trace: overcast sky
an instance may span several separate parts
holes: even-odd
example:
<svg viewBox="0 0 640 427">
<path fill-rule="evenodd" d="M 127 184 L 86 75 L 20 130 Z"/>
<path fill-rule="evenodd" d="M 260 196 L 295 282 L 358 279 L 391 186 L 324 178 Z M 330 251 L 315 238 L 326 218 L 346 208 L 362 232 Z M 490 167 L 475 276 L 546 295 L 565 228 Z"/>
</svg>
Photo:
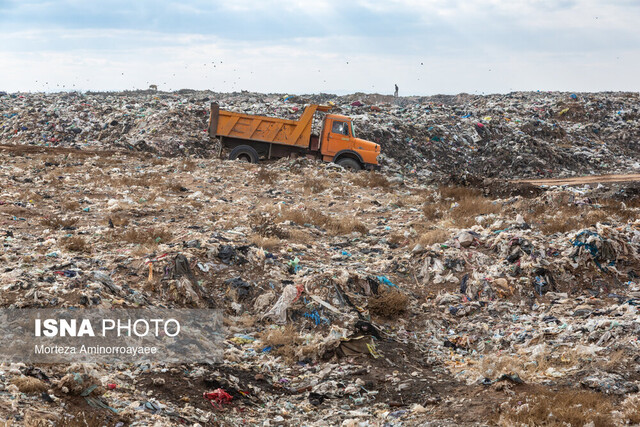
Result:
<svg viewBox="0 0 640 427">
<path fill-rule="evenodd" d="M 396 82 L 402 95 L 508 92 L 518 90 L 560 90 L 565 91 L 640 90 L 640 0 L 225 0 L 189 0 L 173 1 L 151 0 L 0 0 L 0 91 L 110 90 L 141 89 L 155 83 L 162 91 L 188 88 L 224 91 L 244 90 L 285 93 L 346 93 L 361 92 L 391 93 Z"/>
</svg>

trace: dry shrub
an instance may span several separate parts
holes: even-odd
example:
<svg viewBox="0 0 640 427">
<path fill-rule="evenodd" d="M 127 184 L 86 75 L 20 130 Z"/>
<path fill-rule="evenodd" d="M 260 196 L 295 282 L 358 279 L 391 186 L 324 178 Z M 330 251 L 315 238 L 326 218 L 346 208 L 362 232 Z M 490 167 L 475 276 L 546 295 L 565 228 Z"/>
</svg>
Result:
<svg viewBox="0 0 640 427">
<path fill-rule="evenodd" d="M 333 190 L 332 193 L 334 196 L 347 196 L 350 194 L 346 186 L 342 185 L 336 185 Z"/>
<path fill-rule="evenodd" d="M 387 239 L 388 243 L 392 245 L 399 246 L 404 246 L 407 242 L 408 241 L 407 237 L 405 237 L 403 233 L 392 233 Z"/>
<path fill-rule="evenodd" d="M 166 243 L 170 241 L 173 237 L 171 232 L 164 228 L 156 227 L 158 228 L 131 228 L 122 233 L 111 233 L 111 240 L 116 241 L 123 241 L 129 243 L 141 244 L 142 245 L 149 244 Z"/>
<path fill-rule="evenodd" d="M 281 243 L 280 239 L 273 237 L 264 237 L 260 235 L 254 235 L 249 238 L 250 243 L 255 245 L 261 248 L 266 249 L 272 251 L 278 248 Z"/>
<path fill-rule="evenodd" d="M 313 240 L 313 236 L 310 234 L 302 230 L 290 230 L 288 234 L 289 234 L 288 240 L 293 243 L 303 244 L 307 244 L 311 242 Z"/>
<path fill-rule="evenodd" d="M 252 228 L 260 237 L 269 238 L 276 237 L 274 238 L 280 239 L 287 238 L 290 234 L 285 230 L 284 230 L 275 223 L 271 215 L 266 213 L 252 213 L 249 218 Z"/>
<path fill-rule="evenodd" d="M 22 376 L 12 380 L 12 383 L 17 386 L 20 391 L 24 393 L 40 393 L 47 390 L 49 388 L 46 383 L 39 379 L 32 377 Z"/>
<path fill-rule="evenodd" d="M 190 200 L 192 201 L 188 202 L 191 206 L 197 210 L 200 210 L 205 207 L 204 203 L 201 202 L 197 200 Z"/>
<path fill-rule="evenodd" d="M 125 177 L 120 177 L 112 180 L 112 185 L 117 188 L 118 187 L 150 187 L 154 181 L 146 176 L 140 176 L 136 177 L 130 176 L 123 176 Z"/>
<path fill-rule="evenodd" d="M 607 355 L 607 359 L 603 366 L 606 370 L 610 371 L 614 371 L 615 369 L 620 368 L 626 364 L 625 362 L 631 362 L 625 358 L 625 350 L 617 350 Z"/>
<path fill-rule="evenodd" d="M 393 289 L 384 289 L 376 296 L 369 298 L 368 303 L 368 308 L 371 314 L 373 314 L 388 318 L 393 318 L 406 311 L 408 304 L 408 297 L 397 290 Z"/>
<path fill-rule="evenodd" d="M 82 237 L 78 236 L 73 236 L 62 239 L 62 243 L 64 248 L 69 251 L 76 252 L 90 252 L 91 248 L 90 244 Z"/>
<path fill-rule="evenodd" d="M 352 217 L 344 217 L 341 219 L 336 219 L 322 213 L 314 209 L 309 208 L 304 210 L 296 209 L 286 209 L 281 214 L 281 220 L 289 220 L 300 225 L 309 224 L 326 229 L 333 234 L 338 235 L 348 234 L 354 232 L 364 234 L 368 233 L 367 227 L 358 220 Z"/>
<path fill-rule="evenodd" d="M 303 359 L 314 351 L 313 345 L 304 345 L 304 340 L 296 330 L 292 324 L 285 327 L 280 327 L 264 331 L 260 336 L 262 343 L 266 346 L 271 346 L 274 354 L 278 356 L 282 356 L 287 362 L 293 362 Z"/>
<path fill-rule="evenodd" d="M 494 379 L 499 377 L 503 374 L 517 373 L 520 378 L 526 379 L 524 372 L 523 365 L 526 361 L 525 359 L 509 355 L 504 355 L 498 356 L 489 354 L 481 359 L 478 369 L 483 376 L 489 378 Z"/>
<path fill-rule="evenodd" d="M 43 200 L 43 196 L 34 191 L 32 191 L 28 193 L 27 198 L 29 200 L 39 201 Z"/>
<path fill-rule="evenodd" d="M 116 213 L 109 218 L 115 226 L 120 227 L 125 226 L 129 224 L 129 220 L 124 214 L 120 213 Z"/>
<path fill-rule="evenodd" d="M 446 206 L 442 203 L 426 203 L 423 207 L 423 213 L 426 220 L 431 221 L 435 221 L 443 218 L 444 214 L 447 210 Z"/>
<path fill-rule="evenodd" d="M 184 172 L 185 171 L 191 172 L 195 170 L 197 165 L 195 161 L 191 159 L 187 159 L 183 162 L 182 163 L 181 168 Z"/>
<path fill-rule="evenodd" d="M 635 425 L 640 425 L 640 394 L 635 393 L 627 396 L 625 400 L 621 403 L 620 408 L 623 421 L 624 419 L 628 424 Z"/>
<path fill-rule="evenodd" d="M 474 188 L 457 186 L 440 186 L 438 190 L 439 190 L 442 198 L 449 199 L 453 199 L 456 201 L 462 199 L 469 198 L 473 199 L 482 196 L 482 192 L 479 190 Z"/>
<path fill-rule="evenodd" d="M 349 234 L 355 232 L 362 234 L 368 234 L 368 229 L 363 223 L 358 220 L 354 218 L 346 218 L 339 220 L 332 218 L 331 217 L 329 222 L 326 226 L 328 230 L 334 234 L 339 235 Z"/>
<path fill-rule="evenodd" d="M 163 165 L 166 163 L 166 159 L 161 157 L 153 157 L 150 162 L 154 166 L 158 166 Z"/>
<path fill-rule="evenodd" d="M 498 421 L 499 425 L 514 425 L 541 426 L 560 425 L 583 426 L 591 423 L 595 427 L 615 426 L 611 413 L 614 408 L 611 398 L 602 394 L 590 391 L 569 390 L 554 392 L 542 388 L 524 395 L 520 394 L 506 403 Z"/>
<path fill-rule="evenodd" d="M 79 202 L 75 201 L 66 201 L 61 204 L 63 210 L 68 211 L 75 211 L 79 209 L 81 207 L 80 206 Z"/>
<path fill-rule="evenodd" d="M 436 243 L 444 243 L 449 237 L 449 232 L 445 230 L 441 229 L 435 229 L 426 232 L 420 235 L 417 241 L 417 243 L 421 244 L 424 248 L 432 245 Z"/>
<path fill-rule="evenodd" d="M 443 199 L 451 199 L 451 201 L 457 203 L 456 207 L 449 209 L 448 214 L 458 227 L 469 227 L 475 224 L 475 220 L 476 216 L 499 213 L 502 209 L 502 206 L 484 197 L 480 190 L 466 187 L 451 187 L 443 186 L 438 189 Z M 438 219 L 437 214 L 450 204 L 443 201 L 434 208 L 426 208 L 422 210 L 428 218 L 430 214 L 434 219 Z"/>
<path fill-rule="evenodd" d="M 620 201 L 607 200 L 591 205 L 577 205 L 573 203 L 573 199 L 570 195 L 563 193 L 553 194 L 553 199 L 543 202 L 534 199 L 521 206 L 525 220 L 529 223 L 537 226 L 544 232 L 548 234 L 569 232 L 577 229 L 588 228 L 600 222 L 613 222 L 618 221 L 625 223 L 636 219 L 637 213 L 633 207 L 628 205 L 624 206 Z"/>
<path fill-rule="evenodd" d="M 108 412 L 95 410 L 85 412 L 83 411 L 78 411 L 71 414 L 65 414 L 55 423 L 56 427 L 101 427 L 111 425 L 116 425 L 117 421 L 108 417 Z"/>
<path fill-rule="evenodd" d="M 165 183 L 164 182 L 163 187 L 170 191 L 176 193 L 188 191 L 188 190 L 181 182 L 171 181 L 172 182 Z"/>
<path fill-rule="evenodd" d="M 584 206 L 568 205 L 566 206 L 559 206 L 551 211 L 547 209 L 548 215 L 541 215 L 537 217 L 540 222 L 540 229 L 547 234 L 564 233 L 579 229 L 591 227 L 599 222 L 605 222 L 614 219 L 614 216 L 605 209 L 601 209 L 591 206 Z"/>
<path fill-rule="evenodd" d="M 59 229 L 71 227 L 75 226 L 78 222 L 78 218 L 70 218 L 72 217 L 64 218 L 60 217 L 56 215 L 52 215 L 44 218 L 41 222 L 41 225 L 45 226 L 52 229 Z"/>
<path fill-rule="evenodd" d="M 278 180 L 278 174 L 276 171 L 265 169 L 264 167 L 260 167 L 257 172 L 256 175 L 256 179 L 260 182 L 269 184 L 273 184 L 277 182 Z"/>
<path fill-rule="evenodd" d="M 632 205 L 635 203 L 628 204 L 625 202 L 626 207 L 623 206 L 621 202 L 618 202 L 611 200 L 602 203 L 602 215 L 603 219 L 600 221 L 606 221 L 611 219 L 609 218 L 615 218 L 619 220 L 624 223 L 635 220 L 637 215 L 636 211 L 633 208 L 637 207 Z"/>
<path fill-rule="evenodd" d="M 390 181 L 383 174 L 373 171 L 366 173 L 352 174 L 351 179 L 350 179 L 353 184 L 361 187 L 370 188 L 376 188 L 389 189 L 391 185 Z"/>
<path fill-rule="evenodd" d="M 307 193 L 313 194 L 320 193 L 327 189 L 329 186 L 325 179 L 320 178 L 316 177 L 306 177 L 303 182 L 303 187 Z"/>
<path fill-rule="evenodd" d="M 450 215 L 457 225 L 463 227 L 469 227 L 475 224 L 475 218 L 480 215 L 485 215 L 495 213 L 499 213 L 501 210 L 501 205 L 493 203 L 488 199 L 481 196 L 477 196 L 475 197 L 468 197 L 460 199 L 456 202 L 459 204 L 450 211 Z"/>
<path fill-rule="evenodd" d="M 49 427 L 53 425 L 56 425 L 57 417 L 50 413 L 40 411 L 30 410 L 26 410 L 24 418 L 24 427 Z M 0 425 L 0 426 L 7 427 L 11 425 L 11 421 L 7 421 Z"/>
</svg>

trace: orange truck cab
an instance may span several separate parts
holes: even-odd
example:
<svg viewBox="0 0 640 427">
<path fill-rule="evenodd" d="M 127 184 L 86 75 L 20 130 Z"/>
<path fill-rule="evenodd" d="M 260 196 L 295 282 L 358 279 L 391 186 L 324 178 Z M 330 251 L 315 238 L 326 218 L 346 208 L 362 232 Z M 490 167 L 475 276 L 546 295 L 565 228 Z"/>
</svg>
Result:
<svg viewBox="0 0 640 427">
<path fill-rule="evenodd" d="M 299 120 L 292 120 L 238 113 L 219 109 L 218 104 L 212 103 L 208 131 L 211 138 L 218 138 L 223 146 L 230 150 L 229 159 L 238 159 L 256 163 L 262 158 L 267 159 L 299 155 L 317 158 L 327 162 L 334 162 L 350 170 L 373 169 L 378 168 L 378 158 L 381 145 L 355 137 L 351 118 L 342 115 L 326 114 L 322 122 L 322 130 L 320 135 L 312 134 L 313 121 L 317 112 L 328 112 L 331 107 L 313 104 L 306 107 Z"/>
</svg>

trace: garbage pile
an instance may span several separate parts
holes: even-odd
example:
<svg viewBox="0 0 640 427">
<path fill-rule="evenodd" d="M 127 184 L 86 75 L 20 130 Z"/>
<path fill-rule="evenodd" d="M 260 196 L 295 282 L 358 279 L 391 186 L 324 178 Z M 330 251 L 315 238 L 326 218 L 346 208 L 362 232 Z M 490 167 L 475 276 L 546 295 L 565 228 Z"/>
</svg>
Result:
<svg viewBox="0 0 640 427">
<path fill-rule="evenodd" d="M 224 361 L 219 364 L 102 364 L 42 365 L 16 363 L 0 365 L 0 412 L 2 420 L 20 425 L 48 419 L 53 424 L 92 422 L 102 425 L 423 425 L 428 422 L 444 425 L 573 423 L 598 424 L 602 419 L 621 424 L 638 419 L 638 308 L 640 293 L 638 201 L 627 187 L 552 189 L 526 195 L 487 197 L 483 189 L 431 184 L 418 177 L 347 172 L 338 166 L 299 158 L 257 165 L 199 157 L 164 157 L 159 151 L 139 153 L 51 148 L 37 152 L 23 146 L 0 148 L 0 264 L 0 303 L 3 308 L 220 308 L 226 319 Z M 584 412 L 586 401 L 595 409 Z"/>
<path fill-rule="evenodd" d="M 166 155 L 188 154 L 209 157 L 217 153 L 206 132 L 210 103 L 218 102 L 222 108 L 245 113 L 297 119 L 308 103 L 321 103 L 335 106 L 333 111 L 354 117 L 357 136 L 382 144 L 383 164 L 392 171 L 419 175 L 441 180 L 468 176 L 506 178 L 628 172 L 640 169 L 637 146 L 640 139 L 638 93 L 578 93 L 541 92 L 483 96 L 471 95 L 393 98 L 389 96 L 357 94 L 345 96 L 321 95 L 296 96 L 242 92 L 238 93 L 215 93 L 208 91 L 183 90 L 171 93 L 148 91 L 113 93 L 26 93 L 0 95 L 0 137 L 4 143 L 84 148 L 127 149 Z"/>
</svg>

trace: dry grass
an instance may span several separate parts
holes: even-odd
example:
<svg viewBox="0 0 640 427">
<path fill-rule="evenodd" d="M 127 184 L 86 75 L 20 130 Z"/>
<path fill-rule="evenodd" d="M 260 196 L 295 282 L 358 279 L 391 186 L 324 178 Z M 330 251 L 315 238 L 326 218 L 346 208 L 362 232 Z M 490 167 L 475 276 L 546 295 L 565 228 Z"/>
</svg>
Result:
<svg viewBox="0 0 640 427">
<path fill-rule="evenodd" d="M 152 245 L 160 243 L 165 243 L 170 242 L 173 236 L 171 232 L 164 228 L 157 227 L 153 228 L 131 228 L 123 232 L 113 232 L 109 234 L 110 240 L 117 242 L 123 242 L 144 245 Z"/>
<path fill-rule="evenodd" d="M 278 248 L 282 243 L 280 239 L 273 237 L 264 237 L 258 234 L 257 234 L 250 237 L 249 240 L 250 243 L 267 250 L 272 251 Z"/>
<path fill-rule="evenodd" d="M 345 218 L 341 220 L 330 218 L 329 222 L 326 226 L 329 231 L 336 235 L 342 235 L 349 234 L 355 232 L 362 234 L 368 234 L 368 229 L 363 223 L 358 220 L 354 218 Z"/>
<path fill-rule="evenodd" d="M 438 189 L 442 198 L 447 199 L 452 199 L 456 201 L 467 198 L 474 199 L 478 197 L 482 197 L 482 192 L 479 190 L 474 188 L 457 186 L 440 186 Z"/>
<path fill-rule="evenodd" d="M 293 325 L 288 326 L 268 329 L 260 335 L 261 340 L 264 345 L 272 347 L 272 353 L 278 356 L 282 356 L 287 362 L 291 363 L 305 358 L 318 351 L 312 345 L 304 345 L 304 340 L 297 331 Z"/>
<path fill-rule="evenodd" d="M 422 211 L 426 220 L 431 221 L 436 221 L 442 219 L 447 211 L 447 206 L 442 203 L 435 203 L 426 203 L 423 207 Z"/>
<path fill-rule="evenodd" d="M 392 233 L 387 239 L 388 243 L 392 245 L 399 246 L 403 246 L 407 244 L 408 242 L 408 238 L 403 235 L 405 234 L 401 233 Z"/>
<path fill-rule="evenodd" d="M 70 414 L 65 414 L 54 424 L 58 427 L 102 427 L 110 425 L 115 425 L 116 421 L 109 419 L 104 411 L 93 410 L 88 412 L 80 411 Z"/>
<path fill-rule="evenodd" d="M 278 174 L 276 171 L 265 169 L 264 167 L 260 167 L 257 172 L 256 175 L 256 179 L 260 182 L 269 184 L 273 184 L 277 182 L 278 180 Z"/>
<path fill-rule="evenodd" d="M 23 377 L 14 378 L 12 381 L 13 384 L 17 386 L 21 393 L 40 393 L 47 390 L 49 388 L 46 383 L 37 378 L 32 377 L 22 376 Z"/>
<path fill-rule="evenodd" d="M 358 220 L 352 217 L 340 219 L 336 219 L 310 208 L 304 210 L 298 209 L 287 209 L 280 213 L 280 219 L 283 221 L 289 220 L 297 224 L 302 225 L 308 224 L 323 228 L 335 235 L 340 235 L 349 234 L 353 232 L 364 234 L 368 233 L 367 227 Z"/>
<path fill-rule="evenodd" d="M 77 211 L 80 207 L 80 203 L 76 201 L 66 201 L 61 204 L 62 207 L 64 211 Z"/>
<path fill-rule="evenodd" d="M 533 392 L 516 396 L 502 406 L 504 411 L 500 414 L 498 424 L 504 425 L 548 426 L 557 425 L 583 426 L 591 423 L 595 427 L 605 427 L 615 425 L 611 414 L 614 408 L 611 397 L 589 391 L 576 391 L 572 390 L 555 392 L 541 388 Z"/>
<path fill-rule="evenodd" d="M 120 177 L 111 181 L 114 187 L 141 187 L 148 188 L 157 183 L 158 181 L 157 177 L 147 175 L 141 176 L 128 176 Z"/>
<path fill-rule="evenodd" d="M 389 189 L 391 186 L 391 184 L 387 178 L 383 174 L 373 171 L 366 173 L 362 173 L 352 174 L 350 181 L 355 185 L 362 187 L 369 188 L 374 188 Z"/>
<path fill-rule="evenodd" d="M 368 303 L 368 308 L 371 314 L 377 315 L 388 318 L 393 318 L 403 313 L 407 310 L 408 303 L 409 301 L 407 296 L 394 289 L 388 289 L 380 288 L 381 290 L 379 295 L 369 298 Z"/>
<path fill-rule="evenodd" d="M 52 229 L 59 229 L 71 227 L 75 226 L 78 222 L 78 218 L 70 218 L 72 217 L 63 218 L 56 215 L 52 215 L 44 218 L 41 222 L 41 226 L 42 225 Z"/>
<path fill-rule="evenodd" d="M 441 197 L 438 201 L 433 195 L 433 193 L 429 193 L 427 201 L 423 206 L 423 212 L 424 216 L 427 221 L 438 221 L 444 219 L 450 219 L 457 227 L 464 228 L 469 227 L 475 224 L 475 218 L 481 215 L 495 214 L 501 212 L 502 206 L 483 196 L 481 191 L 476 189 L 466 187 L 448 186 L 441 186 L 439 190 Z"/>
<path fill-rule="evenodd" d="M 186 159 L 181 165 L 181 170 L 191 172 L 196 170 L 197 164 L 193 159 Z"/>
<path fill-rule="evenodd" d="M 260 237 L 267 238 L 271 238 L 284 239 L 289 237 L 289 233 L 281 228 L 274 222 L 272 214 L 263 212 L 262 213 L 257 212 L 250 214 L 249 218 L 252 228 Z"/>
<path fill-rule="evenodd" d="M 302 230 L 290 230 L 288 234 L 289 234 L 288 240 L 293 243 L 304 244 L 308 244 L 314 240 L 314 236 Z"/>
<path fill-rule="evenodd" d="M 475 219 L 477 216 L 491 214 L 499 213 L 502 209 L 501 205 L 495 203 L 481 196 L 476 196 L 472 197 L 466 197 L 457 200 L 457 206 L 451 209 L 449 214 L 457 226 L 462 227 L 470 227 L 476 223 Z"/>
<path fill-rule="evenodd" d="M 328 182 L 324 179 L 316 177 L 306 177 L 303 182 L 302 186 L 307 194 L 315 194 L 320 193 L 326 190 L 329 186 Z"/>
<path fill-rule="evenodd" d="M 443 243 L 449 239 L 449 232 L 443 229 L 435 229 L 426 232 L 420 235 L 416 242 L 420 244 L 424 247 L 428 247 L 436 243 Z"/>
<path fill-rule="evenodd" d="M 125 226 L 129 224 L 129 220 L 124 214 L 120 213 L 116 213 L 109 218 L 116 227 L 121 227 Z M 108 219 L 107 222 L 108 224 Z"/>
<path fill-rule="evenodd" d="M 188 190 L 183 184 L 183 183 L 176 181 L 172 181 L 167 183 L 163 183 L 162 187 L 168 190 L 169 191 L 176 193 L 184 192 Z"/>
<path fill-rule="evenodd" d="M 628 207 L 623 207 L 620 202 L 604 201 L 600 206 L 594 205 L 576 205 L 572 203 L 567 203 L 564 199 L 560 198 L 559 200 L 554 200 L 546 204 L 528 205 L 525 216 L 525 220 L 529 223 L 538 225 L 541 230 L 547 234 L 560 233 L 564 233 L 579 229 L 591 227 L 600 222 L 605 222 L 618 221 L 624 223 L 635 220 L 637 216 L 637 211 Z"/>
<path fill-rule="evenodd" d="M 62 239 L 62 244 L 65 249 L 69 251 L 86 253 L 91 252 L 91 246 L 83 237 L 79 236 L 73 236 Z"/>
</svg>

